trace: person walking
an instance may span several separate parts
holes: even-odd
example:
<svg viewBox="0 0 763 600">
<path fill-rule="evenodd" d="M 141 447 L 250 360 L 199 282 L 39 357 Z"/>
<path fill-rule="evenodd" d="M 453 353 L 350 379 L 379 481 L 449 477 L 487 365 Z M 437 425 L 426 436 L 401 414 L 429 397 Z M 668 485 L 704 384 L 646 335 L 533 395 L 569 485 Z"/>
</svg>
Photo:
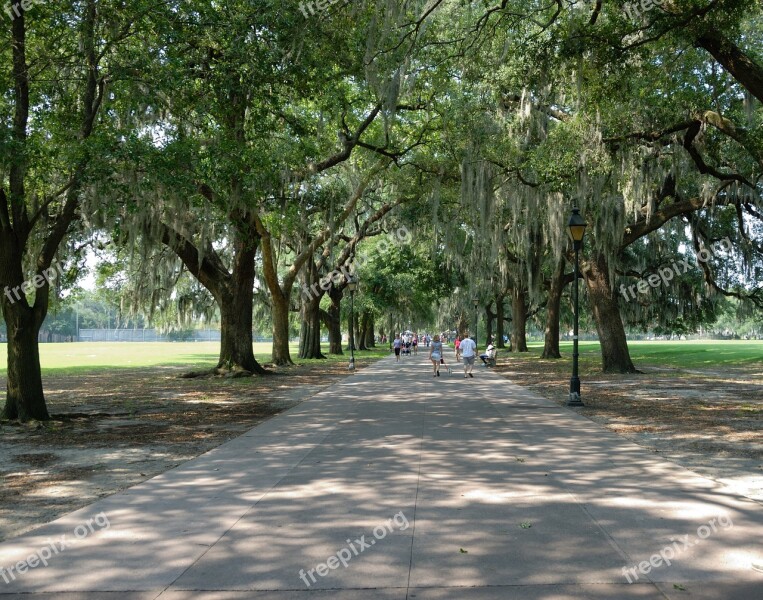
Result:
<svg viewBox="0 0 763 600">
<path fill-rule="evenodd" d="M 477 347 L 475 342 L 469 337 L 468 332 L 464 338 L 460 343 L 460 350 L 464 365 L 464 378 L 468 377 L 473 378 L 472 372 L 477 352 Z"/>
<path fill-rule="evenodd" d="M 402 341 L 400 337 L 400 334 L 396 334 L 393 343 L 394 352 L 396 357 L 396 362 L 400 363 L 400 357 L 401 347 Z"/>
<path fill-rule="evenodd" d="M 443 354 L 443 346 L 440 340 L 439 335 L 435 335 L 430 346 L 429 358 L 433 366 L 433 377 L 440 376 L 440 364 Z"/>
<path fill-rule="evenodd" d="M 461 341 L 459 336 L 458 335 L 455 339 L 454 345 L 456 358 L 457 362 L 461 361 L 460 360 L 460 343 Z"/>
</svg>

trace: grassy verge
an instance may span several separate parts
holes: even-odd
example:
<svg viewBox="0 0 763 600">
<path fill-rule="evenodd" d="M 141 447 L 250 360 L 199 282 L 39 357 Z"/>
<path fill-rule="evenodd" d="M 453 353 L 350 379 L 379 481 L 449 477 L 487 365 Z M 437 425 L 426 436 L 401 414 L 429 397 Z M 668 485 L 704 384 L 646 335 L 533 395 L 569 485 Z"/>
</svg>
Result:
<svg viewBox="0 0 763 600">
<path fill-rule="evenodd" d="M 673 342 L 659 341 L 630 341 L 628 345 L 631 357 L 637 368 L 674 369 L 721 369 L 729 367 L 748 367 L 763 366 L 763 341 L 702 341 Z M 515 354 L 503 350 L 500 361 L 510 361 L 520 358 L 524 362 L 535 362 L 541 367 L 562 371 L 566 369 L 571 370 L 572 354 L 572 342 L 564 342 L 560 344 L 562 359 L 554 360 L 546 360 L 539 358 L 543 347 L 541 343 L 528 344 L 530 353 Z M 601 372 L 601 358 L 599 342 L 580 342 L 580 373 L 592 375 Z"/>
<path fill-rule="evenodd" d="M 214 366 L 218 360 L 219 342 L 82 342 L 78 343 L 52 343 L 40 344 L 40 359 L 44 375 L 76 375 L 116 369 L 130 369 L 150 367 L 187 367 L 191 369 L 201 369 Z M 328 355 L 328 344 L 323 346 L 323 352 L 328 357 L 324 360 L 297 359 L 298 344 L 292 343 L 290 349 L 292 358 L 296 364 L 303 365 L 349 362 L 349 351 L 342 355 Z M 271 362 L 271 343 L 254 343 L 255 358 L 262 364 Z M 366 360 L 384 357 L 389 353 L 385 346 L 374 350 L 355 352 L 356 359 Z M 4 375 L 7 367 L 7 344 L 0 344 L 0 375 Z"/>
</svg>

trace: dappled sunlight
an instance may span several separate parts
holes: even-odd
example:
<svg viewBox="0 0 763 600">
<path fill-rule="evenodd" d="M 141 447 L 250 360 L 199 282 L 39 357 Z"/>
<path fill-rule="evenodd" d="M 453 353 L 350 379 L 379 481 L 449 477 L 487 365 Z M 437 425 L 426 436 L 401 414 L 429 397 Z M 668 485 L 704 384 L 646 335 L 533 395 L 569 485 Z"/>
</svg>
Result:
<svg viewBox="0 0 763 600">
<path fill-rule="evenodd" d="M 361 588 L 419 588 L 417 596 L 435 587 L 576 584 L 624 584 L 622 569 L 642 561 L 715 519 L 713 534 L 682 551 L 669 567 L 654 570 L 650 581 L 756 581 L 759 576 L 748 567 L 763 538 L 763 515 L 758 504 L 724 491 L 721 486 L 650 454 L 583 417 L 483 371 L 473 380 L 427 378 L 426 363 L 414 359 L 398 367 L 389 359 L 319 393 L 315 398 L 272 418 L 243 435 L 175 469 L 0 546 L 0 564 L 10 565 L 99 511 L 108 515 L 112 527 L 95 533 L 54 558 L 46 568 L 33 569 L 6 586 L 6 591 L 162 590 L 197 594 L 204 590 L 307 590 L 301 576 L 362 538 L 369 547 L 312 582 L 311 590 L 351 590 Z M 734 526 L 717 527 L 721 515 Z M 393 527 L 393 515 L 409 525 Z"/>
</svg>

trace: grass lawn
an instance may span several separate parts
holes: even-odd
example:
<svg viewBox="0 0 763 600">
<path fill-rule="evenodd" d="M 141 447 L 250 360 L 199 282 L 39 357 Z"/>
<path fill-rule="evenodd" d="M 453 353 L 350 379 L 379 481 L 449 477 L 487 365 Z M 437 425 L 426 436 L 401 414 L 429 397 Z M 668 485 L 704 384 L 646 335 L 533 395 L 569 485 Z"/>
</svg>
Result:
<svg viewBox="0 0 763 600">
<path fill-rule="evenodd" d="M 218 360 L 219 342 L 82 342 L 78 343 L 40 343 L 40 357 L 43 374 L 75 375 L 117 368 L 129 368 L 175 366 L 184 366 L 190 369 L 200 369 L 214 366 Z M 262 364 L 270 362 L 271 356 L 271 343 L 254 343 L 255 358 Z M 356 358 L 379 358 L 388 355 L 387 346 L 368 351 L 356 351 Z M 292 359 L 298 364 L 318 364 L 322 361 L 297 359 L 298 344 L 293 342 L 290 346 Z M 7 368 L 7 344 L 0 344 L 0 375 L 4 375 Z M 328 344 L 323 346 L 323 352 L 328 356 L 327 362 L 349 362 L 349 351 L 340 356 L 328 355 Z"/>
<path fill-rule="evenodd" d="M 750 365 L 763 362 L 763 341 L 700 341 L 660 342 L 638 341 L 628 343 L 633 361 L 648 363 L 653 366 L 668 366 L 680 368 L 713 368 L 726 366 L 745 365 Z"/>
<path fill-rule="evenodd" d="M 219 342 L 82 342 L 78 343 L 40 343 L 41 364 L 45 374 L 75 374 L 118 368 L 181 366 L 196 370 L 216 364 L 219 348 Z M 735 366 L 753 366 L 757 363 L 763 364 L 763 341 L 631 341 L 628 346 L 635 366 L 683 369 L 718 369 Z M 601 360 L 598 342 L 580 342 L 580 373 L 596 373 L 600 371 Z M 503 351 L 499 360 L 503 361 L 522 356 L 523 360 L 536 360 L 540 365 L 547 362 L 539 358 L 543 344 L 531 343 L 529 354 L 516 355 Z M 255 358 L 262 364 L 270 362 L 271 343 L 254 343 Z M 357 358 L 374 358 L 386 356 L 388 352 L 386 346 L 370 351 L 356 352 Z M 563 357 L 561 363 L 571 362 L 572 342 L 562 342 L 560 346 Z M 0 375 L 5 374 L 7 361 L 7 344 L 0 344 Z M 316 364 L 320 361 L 297 359 L 298 344 L 291 343 L 291 355 L 296 364 Z M 322 347 L 328 362 L 348 362 L 349 354 L 329 357 L 327 344 Z M 558 365 L 560 361 L 547 361 Z"/>
<path fill-rule="evenodd" d="M 685 369 L 719 369 L 736 366 L 753 366 L 757 363 L 763 365 L 763 341 L 744 341 L 703 340 L 699 341 L 629 341 L 628 345 L 631 357 L 636 367 L 647 367 Z M 595 373 L 601 371 L 601 356 L 599 343 L 582 341 L 580 345 L 580 371 L 586 373 Z M 558 363 L 558 361 L 545 361 L 539 358 L 543 345 L 539 343 L 528 344 L 531 357 L 536 357 L 539 363 Z M 564 362 L 572 360 L 572 342 L 561 342 L 560 349 Z M 512 357 L 512 353 L 504 352 L 502 358 Z"/>
</svg>

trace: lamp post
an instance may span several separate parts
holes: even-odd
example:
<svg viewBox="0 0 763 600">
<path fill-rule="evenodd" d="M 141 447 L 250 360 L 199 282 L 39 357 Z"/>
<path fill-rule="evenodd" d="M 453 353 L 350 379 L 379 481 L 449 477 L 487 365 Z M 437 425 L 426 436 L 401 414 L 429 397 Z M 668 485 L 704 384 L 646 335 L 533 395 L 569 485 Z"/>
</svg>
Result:
<svg viewBox="0 0 763 600">
<path fill-rule="evenodd" d="M 573 242 L 573 247 L 575 252 L 573 297 L 574 309 L 573 342 L 573 371 L 570 383 L 570 388 L 569 397 L 567 403 L 568 406 L 583 406 L 580 393 L 580 382 L 578 370 L 579 364 L 579 298 L 578 289 L 579 267 L 579 252 L 582 246 L 585 230 L 587 225 L 578 208 L 573 208 L 568 224 L 570 238 Z"/>
<path fill-rule="evenodd" d="M 356 278 L 348 274 L 347 279 L 347 286 L 350 293 L 351 303 L 351 307 L 350 326 L 349 330 L 350 334 L 349 337 L 351 356 L 348 369 L 351 371 L 355 371 L 354 348 L 354 332 L 354 294 L 357 288 L 358 283 Z"/>
<path fill-rule="evenodd" d="M 475 332 L 474 339 L 476 345 L 478 342 L 478 313 L 477 311 L 479 303 L 479 299 L 475 296 L 473 299 L 473 303 L 475 311 L 475 315 L 474 332 Z"/>
</svg>

